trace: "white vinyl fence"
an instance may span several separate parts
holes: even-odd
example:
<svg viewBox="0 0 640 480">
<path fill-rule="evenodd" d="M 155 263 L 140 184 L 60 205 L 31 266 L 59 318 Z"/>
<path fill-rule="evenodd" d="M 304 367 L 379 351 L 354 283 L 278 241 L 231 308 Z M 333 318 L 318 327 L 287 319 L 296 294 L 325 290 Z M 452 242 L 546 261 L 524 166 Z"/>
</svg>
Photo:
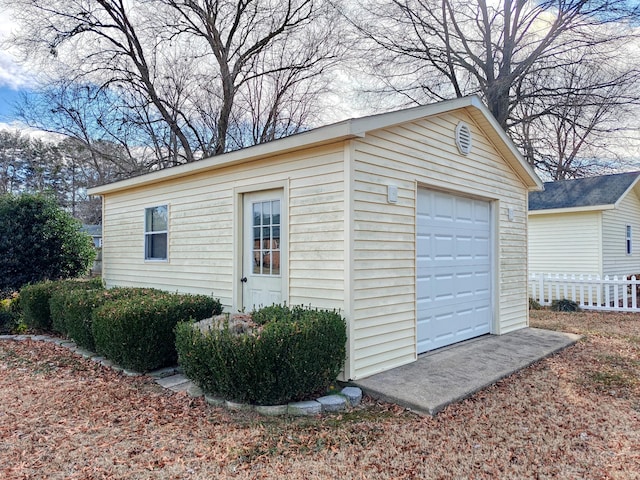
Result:
<svg viewBox="0 0 640 480">
<path fill-rule="evenodd" d="M 640 278 L 623 276 L 619 278 L 618 276 L 601 278 L 596 275 L 538 274 L 532 272 L 529 276 L 529 295 L 543 306 L 550 305 L 553 299 L 568 299 L 577 303 L 582 309 L 589 310 L 640 312 L 638 299 Z"/>
</svg>

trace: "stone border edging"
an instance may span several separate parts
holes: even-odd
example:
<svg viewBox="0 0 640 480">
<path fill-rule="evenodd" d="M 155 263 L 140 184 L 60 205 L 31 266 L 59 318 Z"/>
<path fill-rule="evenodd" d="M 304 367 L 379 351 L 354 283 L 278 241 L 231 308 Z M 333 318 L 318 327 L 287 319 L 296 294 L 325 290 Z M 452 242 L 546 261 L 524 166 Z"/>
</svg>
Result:
<svg viewBox="0 0 640 480">
<path fill-rule="evenodd" d="M 325 413 L 344 411 L 359 405 L 362 399 L 362 391 L 359 387 L 348 386 L 343 388 L 339 393 L 322 396 L 317 399 L 272 406 L 243 404 L 205 395 L 203 391 L 183 374 L 179 367 L 166 367 L 146 374 L 154 379 L 157 384 L 166 389 L 176 392 L 185 392 L 193 398 L 204 397 L 205 402 L 212 406 L 225 407 L 230 410 L 243 411 L 254 411 L 266 416 L 290 415 L 295 416 L 310 416 Z M 20 341 L 27 340 L 48 342 L 62 346 L 83 357 L 128 376 L 135 377 L 144 375 L 142 373 L 122 368 L 107 359 L 80 347 L 72 340 L 44 335 L 18 334 L 20 335 L 0 335 L 0 340 L 9 340 Z"/>
</svg>

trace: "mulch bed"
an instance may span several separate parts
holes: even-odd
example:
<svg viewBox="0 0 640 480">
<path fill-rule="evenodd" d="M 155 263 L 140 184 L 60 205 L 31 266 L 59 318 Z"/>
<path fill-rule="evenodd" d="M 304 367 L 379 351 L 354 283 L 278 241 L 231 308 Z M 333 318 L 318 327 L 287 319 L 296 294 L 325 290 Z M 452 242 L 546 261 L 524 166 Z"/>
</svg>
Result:
<svg viewBox="0 0 640 480">
<path fill-rule="evenodd" d="M 269 418 L 246 412 L 232 412 L 206 405 L 203 400 L 164 390 L 148 378 L 129 378 L 80 357 L 57 345 L 31 341 L 0 341 L 0 479 L 210 479 L 214 478 L 361 479 L 640 479 L 640 315 L 618 314 L 559 314 L 541 311 L 532 313 L 532 326 L 582 333 L 586 337 L 576 345 L 502 381 L 457 404 L 450 406 L 434 418 L 418 416 L 397 406 L 365 400 L 362 406 L 348 413 L 309 418 Z"/>
</svg>

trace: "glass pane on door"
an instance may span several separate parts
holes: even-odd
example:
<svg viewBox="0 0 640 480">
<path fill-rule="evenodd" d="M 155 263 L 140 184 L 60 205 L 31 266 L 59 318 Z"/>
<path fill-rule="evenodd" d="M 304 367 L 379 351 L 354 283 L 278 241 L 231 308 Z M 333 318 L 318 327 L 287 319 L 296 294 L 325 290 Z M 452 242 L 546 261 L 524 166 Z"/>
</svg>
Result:
<svg viewBox="0 0 640 480">
<path fill-rule="evenodd" d="M 253 204 L 253 268 L 252 270 L 254 275 L 269 275 L 276 276 L 280 275 L 280 200 L 257 202 Z"/>
</svg>

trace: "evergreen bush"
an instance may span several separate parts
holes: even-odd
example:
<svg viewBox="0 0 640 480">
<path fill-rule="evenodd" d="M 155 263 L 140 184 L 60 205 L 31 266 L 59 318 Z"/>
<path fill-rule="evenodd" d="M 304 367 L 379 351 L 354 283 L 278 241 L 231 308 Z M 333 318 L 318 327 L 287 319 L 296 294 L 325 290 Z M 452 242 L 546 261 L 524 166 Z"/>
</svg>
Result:
<svg viewBox="0 0 640 480">
<path fill-rule="evenodd" d="M 80 231 L 81 224 L 58 206 L 53 198 L 42 195 L 6 195 L 0 195 L 0 291 L 17 290 L 28 284 L 48 280 L 57 280 L 77 277 L 87 273 L 95 257 L 95 251 L 91 237 Z"/>
<path fill-rule="evenodd" d="M 20 319 L 20 313 L 19 294 L 15 293 L 2 298 L 0 301 L 0 334 L 11 334 L 18 324 Z"/>
<path fill-rule="evenodd" d="M 346 327 L 344 319 L 336 312 L 284 306 L 273 306 L 251 313 L 257 328 L 240 334 L 233 332 L 227 323 L 204 332 L 189 323 L 181 323 L 176 328 L 176 345 L 180 363 L 186 375 L 202 388 L 206 393 L 235 401 L 261 405 L 274 405 L 302 399 L 327 388 L 337 377 L 344 364 L 346 353 Z"/>
<path fill-rule="evenodd" d="M 580 311 L 579 305 L 574 301 L 567 299 L 560 299 L 556 300 L 553 300 L 550 307 L 552 311 L 565 312 L 576 312 Z"/>
<path fill-rule="evenodd" d="M 108 302 L 94 310 L 92 317 L 92 332 L 97 352 L 125 368 L 143 372 L 174 364 L 177 360 L 174 329 L 177 323 L 191 319 L 200 320 L 219 314 L 222 310 L 220 301 L 203 295 L 172 294 L 161 292 L 154 293 L 149 295 L 124 298 Z"/>
<path fill-rule="evenodd" d="M 56 311 L 56 325 L 54 329 L 50 305 L 50 299 L 54 292 L 64 290 L 82 290 L 102 288 L 101 279 L 94 279 L 90 280 L 69 280 L 47 281 L 25 286 L 20 291 L 20 303 L 25 324 L 30 329 L 48 332 L 55 331 L 59 333 L 63 333 L 62 326 L 58 324 L 59 315 Z"/>
<path fill-rule="evenodd" d="M 54 328 L 59 332 L 73 339 L 77 345 L 92 351 L 96 349 L 92 329 L 93 311 L 108 302 L 126 298 L 138 297 L 143 298 L 147 296 L 162 294 L 159 290 L 144 288 L 113 288 L 111 289 L 75 290 L 61 290 L 53 293 L 50 300 L 50 307 Z"/>
</svg>

